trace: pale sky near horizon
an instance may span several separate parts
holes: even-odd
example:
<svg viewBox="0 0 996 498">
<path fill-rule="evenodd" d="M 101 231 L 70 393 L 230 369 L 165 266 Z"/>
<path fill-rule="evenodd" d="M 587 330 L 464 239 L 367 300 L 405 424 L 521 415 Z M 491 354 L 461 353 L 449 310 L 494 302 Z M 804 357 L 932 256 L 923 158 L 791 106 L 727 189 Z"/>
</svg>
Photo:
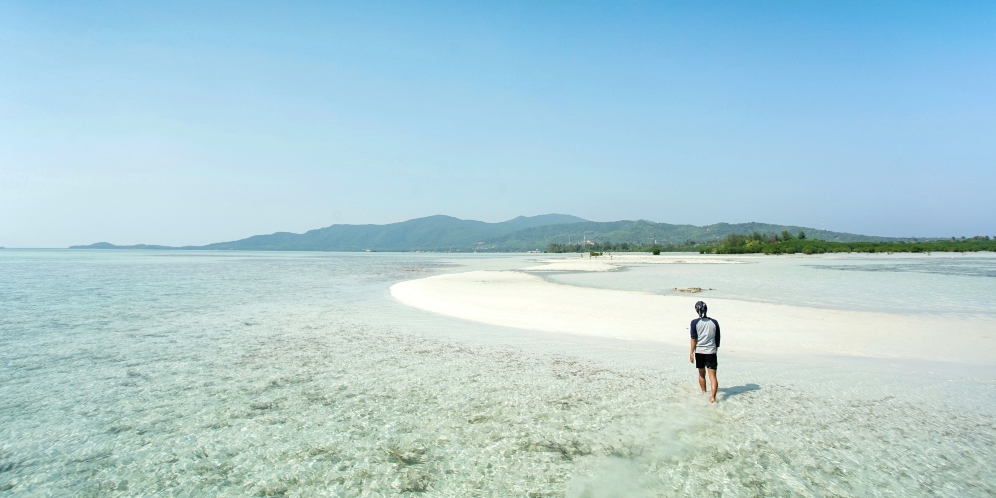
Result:
<svg viewBox="0 0 996 498">
<path fill-rule="evenodd" d="M 495 222 L 527 214 L 566 213 L 597 221 L 640 219 L 671 223 L 768 222 L 886 236 L 996 236 L 992 202 L 996 172 L 996 2 L 345 2 L 57 2 L 0 0 L 0 247 L 57 247 L 93 243 L 205 244 L 278 231 L 300 232 L 337 223 L 387 223 L 436 214 Z"/>
</svg>

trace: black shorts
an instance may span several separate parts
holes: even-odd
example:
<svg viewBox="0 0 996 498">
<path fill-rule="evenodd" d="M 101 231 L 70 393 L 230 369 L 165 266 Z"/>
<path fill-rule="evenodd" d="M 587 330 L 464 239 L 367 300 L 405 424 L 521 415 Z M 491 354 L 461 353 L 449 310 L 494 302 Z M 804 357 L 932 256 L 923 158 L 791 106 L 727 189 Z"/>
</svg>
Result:
<svg viewBox="0 0 996 498">
<path fill-rule="evenodd" d="M 705 368 L 716 370 L 718 365 L 717 358 L 717 354 L 705 354 L 695 353 L 695 360 L 696 368 L 700 369 Z"/>
</svg>

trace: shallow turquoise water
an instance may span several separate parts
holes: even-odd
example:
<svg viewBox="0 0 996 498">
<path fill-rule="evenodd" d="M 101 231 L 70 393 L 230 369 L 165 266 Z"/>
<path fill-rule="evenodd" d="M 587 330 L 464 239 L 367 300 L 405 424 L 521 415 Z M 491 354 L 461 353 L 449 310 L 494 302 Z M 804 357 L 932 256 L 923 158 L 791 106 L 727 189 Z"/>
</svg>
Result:
<svg viewBox="0 0 996 498">
<path fill-rule="evenodd" d="M 545 335 L 471 324 L 408 309 L 393 302 L 386 291 L 393 282 L 450 271 L 521 267 L 527 256 L 89 251 L 0 251 L 0 491 L 12 495 L 377 496 L 428 493 L 443 496 L 990 496 L 996 492 L 995 379 L 988 368 L 821 358 L 797 362 L 727 355 L 721 364 L 722 403 L 712 407 L 693 388 L 689 368 L 680 354 L 657 345 Z M 791 272 L 764 265 L 736 265 L 736 272 L 753 271 L 755 280 L 784 277 L 788 283 L 799 271 L 874 279 L 889 273 L 792 266 Z M 695 286 L 694 271 L 702 278 L 722 278 L 724 266 L 683 266 Z M 605 286 L 644 279 L 641 268 L 608 276 Z M 939 282 L 949 276 L 928 272 L 893 271 Z M 752 282 L 750 273 L 735 274 L 729 282 Z M 732 296 L 750 286 L 725 287 Z M 851 264 L 811 259 L 806 264 Z M 777 284 L 765 299 L 778 300 Z"/>
<path fill-rule="evenodd" d="M 805 256 L 746 256 L 725 258 L 746 264 L 724 265 L 682 265 L 674 264 L 652 265 L 603 274 L 585 273 L 567 273 L 547 276 L 549 280 L 569 284 L 673 294 L 675 288 L 699 287 L 713 289 L 702 294 L 703 298 L 716 297 L 814 307 L 908 314 L 963 314 L 996 317 L 996 253 L 935 253 L 931 255 L 880 254 L 876 255 L 860 254 Z"/>
</svg>

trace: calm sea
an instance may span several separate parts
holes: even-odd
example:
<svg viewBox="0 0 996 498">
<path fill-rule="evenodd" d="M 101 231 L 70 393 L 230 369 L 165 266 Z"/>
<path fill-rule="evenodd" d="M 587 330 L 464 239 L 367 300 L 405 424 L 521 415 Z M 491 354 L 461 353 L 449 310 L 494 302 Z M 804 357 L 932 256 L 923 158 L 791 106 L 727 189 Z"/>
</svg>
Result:
<svg viewBox="0 0 996 498">
<path fill-rule="evenodd" d="M 532 266 L 532 257 L 491 255 L 0 250 L 0 494 L 15 496 L 388 496 L 425 494 L 447 496 L 991 496 L 996 494 L 996 377 L 986 368 L 834 358 L 800 360 L 728 357 L 720 370 L 722 403 L 712 407 L 697 392 L 682 354 L 656 345 L 549 335 L 490 327 L 432 315 L 393 303 L 387 289 L 395 282 L 447 272 Z M 651 265 L 608 274 L 557 274 L 544 277 L 571 284 L 669 293 L 675 287 L 708 286 L 716 296 L 802 305 L 908 313 L 996 315 L 996 259 L 991 255 L 751 258 L 747 265 Z"/>
</svg>

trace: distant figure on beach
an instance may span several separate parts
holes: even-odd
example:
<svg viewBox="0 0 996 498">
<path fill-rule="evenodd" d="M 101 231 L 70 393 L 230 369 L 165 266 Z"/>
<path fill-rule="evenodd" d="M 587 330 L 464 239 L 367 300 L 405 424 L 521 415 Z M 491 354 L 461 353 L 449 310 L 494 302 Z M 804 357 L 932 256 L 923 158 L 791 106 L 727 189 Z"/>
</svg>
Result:
<svg viewBox="0 0 996 498">
<path fill-rule="evenodd" d="M 691 322 L 690 329 L 691 338 L 689 360 L 698 368 L 698 380 L 702 393 L 706 392 L 706 370 L 708 370 L 709 380 L 711 384 L 711 395 L 710 402 L 715 404 L 718 386 L 716 371 L 717 367 L 717 350 L 720 345 L 720 327 L 717 320 L 707 317 L 707 305 L 702 301 L 698 301 L 695 305 L 695 309 L 699 317 Z"/>
</svg>

